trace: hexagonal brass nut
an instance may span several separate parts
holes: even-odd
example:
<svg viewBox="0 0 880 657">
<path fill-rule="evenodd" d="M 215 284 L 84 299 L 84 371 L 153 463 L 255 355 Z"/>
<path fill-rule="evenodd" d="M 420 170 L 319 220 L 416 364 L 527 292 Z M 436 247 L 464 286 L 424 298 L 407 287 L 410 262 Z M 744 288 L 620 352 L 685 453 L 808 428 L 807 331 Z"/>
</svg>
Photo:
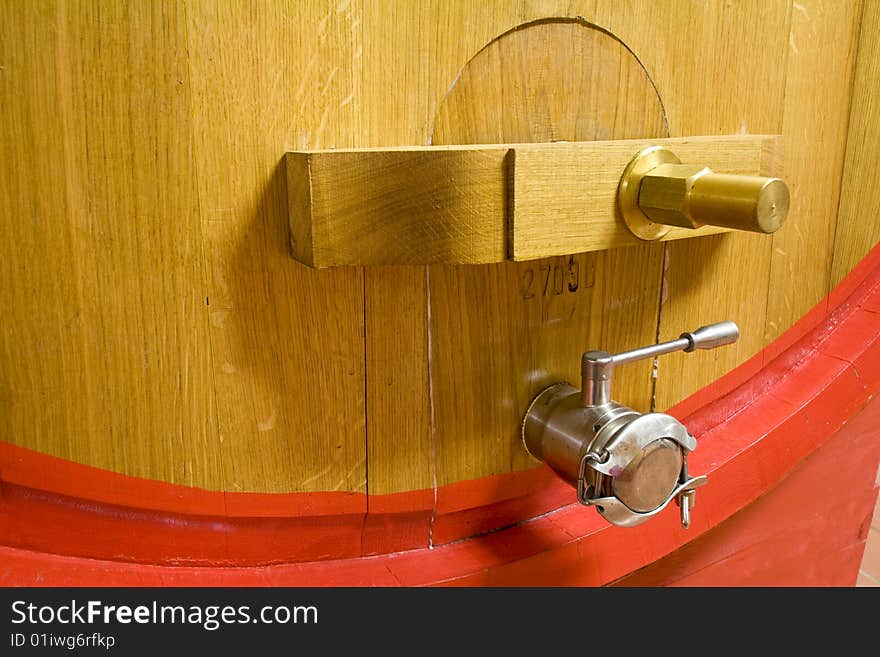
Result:
<svg viewBox="0 0 880 657">
<path fill-rule="evenodd" d="M 643 212 L 653 221 L 657 223 L 695 229 L 705 225 L 691 216 L 688 206 L 691 191 L 696 180 L 702 176 L 711 173 L 710 169 L 702 166 L 690 164 L 662 164 L 644 175 L 641 184 L 638 203 Z"/>
</svg>

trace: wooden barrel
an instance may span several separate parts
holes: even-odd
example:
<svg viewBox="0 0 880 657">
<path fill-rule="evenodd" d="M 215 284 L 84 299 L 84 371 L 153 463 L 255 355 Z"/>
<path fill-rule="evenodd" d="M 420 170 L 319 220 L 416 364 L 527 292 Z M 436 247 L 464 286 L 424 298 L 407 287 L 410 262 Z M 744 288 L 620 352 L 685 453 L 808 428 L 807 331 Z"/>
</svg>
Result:
<svg viewBox="0 0 880 657">
<path fill-rule="evenodd" d="M 880 449 L 872 439 L 880 380 L 880 193 L 869 177 L 880 134 L 875 104 L 880 72 L 880 7 L 875 3 L 772 0 L 737 4 L 513 2 L 491 4 L 294 0 L 254 5 L 224 2 L 141 2 L 3 3 L 0 23 L 13 27 L 0 42 L 0 516 L 0 583 L 65 583 L 251 583 L 323 584 L 607 584 L 654 563 L 625 582 L 853 584 L 873 504 Z M 312 268 L 291 257 L 285 152 L 298 150 L 736 135 L 781 135 L 792 206 L 787 224 L 773 235 L 733 232 L 518 262 Z M 671 355 L 622 368 L 614 384 L 618 400 L 640 411 L 663 410 L 683 419 L 701 443 L 691 463 L 711 476 L 687 531 L 671 509 L 637 529 L 614 528 L 575 500 L 574 491 L 524 450 L 519 429 L 529 401 L 550 383 L 579 380 L 580 354 L 589 349 L 620 350 L 667 340 L 704 323 L 734 319 L 743 336 L 736 345 L 698 356 Z M 826 566 L 793 571 L 822 551 Z M 773 531 L 781 513 L 793 529 L 783 535 Z"/>
</svg>

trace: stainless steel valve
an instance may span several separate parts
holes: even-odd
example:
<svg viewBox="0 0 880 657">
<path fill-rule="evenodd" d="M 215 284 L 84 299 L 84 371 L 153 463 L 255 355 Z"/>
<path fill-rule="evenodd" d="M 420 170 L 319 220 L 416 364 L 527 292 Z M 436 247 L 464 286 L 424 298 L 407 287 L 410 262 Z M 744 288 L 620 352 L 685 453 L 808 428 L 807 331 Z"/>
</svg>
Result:
<svg viewBox="0 0 880 657">
<path fill-rule="evenodd" d="M 680 507 L 682 525 L 688 528 L 695 497 L 695 488 L 708 482 L 705 476 L 691 477 L 688 471 L 687 455 L 696 448 L 696 440 L 676 418 L 662 413 L 642 414 L 611 399 L 612 372 L 616 366 L 679 351 L 691 352 L 700 349 L 712 349 L 735 342 L 740 334 L 734 322 L 725 321 L 682 334 L 678 339 L 612 355 L 604 351 L 589 351 L 582 355 L 581 390 L 567 383 L 556 384 L 542 391 L 531 403 L 523 420 L 522 433 L 526 448 L 535 457 L 545 462 L 576 489 L 578 502 L 595 507 L 602 516 L 615 525 L 635 526 L 655 516 L 674 498 Z"/>
</svg>

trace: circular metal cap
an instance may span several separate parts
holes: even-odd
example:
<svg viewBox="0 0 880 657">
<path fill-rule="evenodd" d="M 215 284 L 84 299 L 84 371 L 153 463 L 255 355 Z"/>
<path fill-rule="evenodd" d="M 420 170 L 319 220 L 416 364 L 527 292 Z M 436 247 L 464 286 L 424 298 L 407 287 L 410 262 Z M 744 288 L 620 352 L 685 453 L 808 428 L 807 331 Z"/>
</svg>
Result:
<svg viewBox="0 0 880 657">
<path fill-rule="evenodd" d="M 759 196 L 755 213 L 758 226 L 763 233 L 773 233 L 781 227 L 788 215 L 790 204 L 790 195 L 788 187 L 783 180 L 776 178 L 771 178 L 764 185 Z"/>
<path fill-rule="evenodd" d="M 661 438 L 646 445 L 621 473 L 612 479 L 613 493 L 618 499 L 635 512 L 644 513 L 652 511 L 664 503 L 678 484 L 682 466 L 682 452 L 680 446 L 674 441 L 667 438 Z"/>
</svg>

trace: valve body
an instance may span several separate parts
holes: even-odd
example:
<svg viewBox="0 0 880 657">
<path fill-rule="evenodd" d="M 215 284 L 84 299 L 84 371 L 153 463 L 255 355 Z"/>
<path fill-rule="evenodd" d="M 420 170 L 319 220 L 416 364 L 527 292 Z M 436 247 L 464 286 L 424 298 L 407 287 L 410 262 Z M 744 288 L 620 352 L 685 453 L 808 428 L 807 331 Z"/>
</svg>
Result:
<svg viewBox="0 0 880 657">
<path fill-rule="evenodd" d="M 643 414 L 611 399 L 612 380 L 615 367 L 677 351 L 689 352 L 716 348 L 735 342 L 740 334 L 735 323 L 727 321 L 701 327 L 695 331 L 682 333 L 678 339 L 613 354 L 603 351 L 587 351 L 582 356 L 580 390 L 567 383 L 558 383 L 543 390 L 530 404 L 522 422 L 522 438 L 528 452 L 551 467 L 559 476 L 576 488 L 578 502 L 595 507 L 610 522 L 624 527 L 640 524 L 662 510 L 673 498 L 680 505 L 682 526 L 688 527 L 697 486 L 706 483 L 706 477 L 691 478 L 688 473 L 687 454 L 696 448 L 696 441 L 678 419 L 662 413 Z"/>
</svg>

